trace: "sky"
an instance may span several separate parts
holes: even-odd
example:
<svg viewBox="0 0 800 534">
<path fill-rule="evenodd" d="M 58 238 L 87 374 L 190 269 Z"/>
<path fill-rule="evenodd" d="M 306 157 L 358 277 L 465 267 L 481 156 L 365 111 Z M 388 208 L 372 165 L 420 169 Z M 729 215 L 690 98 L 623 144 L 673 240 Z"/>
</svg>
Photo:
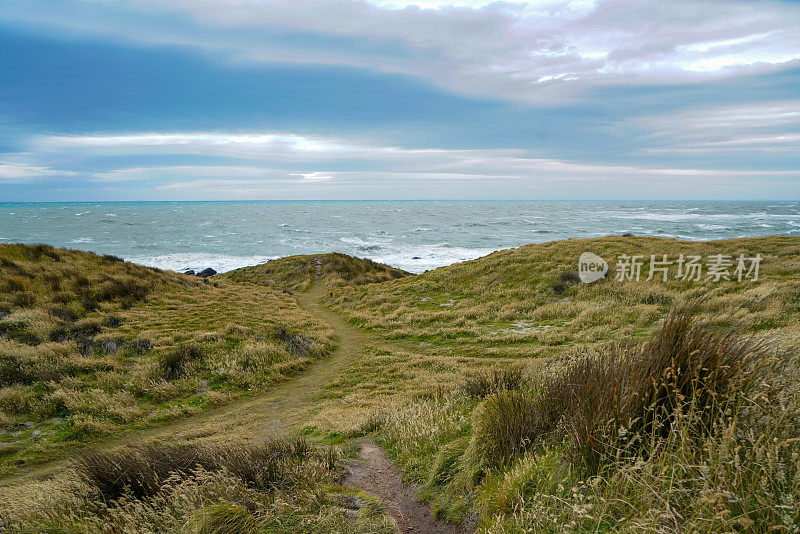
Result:
<svg viewBox="0 0 800 534">
<path fill-rule="evenodd" d="M 0 0 L 0 201 L 375 199 L 638 199 L 800 200 L 800 1 L 703 0 L 546 0 L 491 3 L 467 0 Z"/>
</svg>

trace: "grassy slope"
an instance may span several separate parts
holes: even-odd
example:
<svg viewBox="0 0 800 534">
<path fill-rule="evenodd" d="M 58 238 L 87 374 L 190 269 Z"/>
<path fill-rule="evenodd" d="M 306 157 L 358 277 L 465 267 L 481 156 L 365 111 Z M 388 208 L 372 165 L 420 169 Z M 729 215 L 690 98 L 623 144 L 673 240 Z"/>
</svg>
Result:
<svg viewBox="0 0 800 534">
<path fill-rule="evenodd" d="M 703 445 L 675 448 L 669 461 L 644 464 L 633 470 L 627 465 L 614 466 L 618 476 L 585 479 L 565 461 L 566 448 L 559 444 L 526 455 L 502 470 L 476 470 L 468 451 L 473 443 L 473 418 L 484 411 L 482 401 L 466 396 L 460 386 L 476 369 L 500 363 L 523 362 L 539 376 L 555 366 L 537 365 L 580 346 L 597 346 L 609 341 L 637 341 L 647 338 L 674 304 L 704 296 L 701 313 L 718 330 L 745 319 L 754 333 L 777 340 L 783 354 L 797 347 L 798 282 L 794 281 L 800 249 L 800 238 L 771 238 L 695 243 L 656 239 L 615 237 L 591 240 L 572 240 L 524 247 L 397 281 L 392 274 L 351 275 L 347 272 L 371 271 L 358 259 L 330 262 L 332 269 L 319 269 L 331 290 L 328 299 L 355 324 L 366 326 L 384 339 L 336 323 L 336 334 L 354 337 L 353 350 L 361 352 L 318 398 L 319 411 L 310 423 L 325 432 L 360 433 L 375 431 L 404 467 L 408 478 L 423 483 L 424 494 L 433 501 L 435 509 L 453 518 L 463 518 L 480 509 L 487 531 L 561 530 L 552 526 L 574 522 L 578 529 L 645 530 L 666 521 L 691 520 L 713 532 L 713 525 L 746 525 L 748 517 L 725 517 L 734 506 L 718 500 L 720 487 L 737 499 L 742 485 L 726 468 L 736 465 L 724 455 L 704 455 L 703 451 L 732 450 L 745 443 L 745 460 L 774 470 L 752 476 L 751 483 L 774 482 L 774 472 L 796 473 L 779 466 L 791 445 L 771 459 L 758 460 L 749 453 L 772 454 L 746 441 L 731 440 L 729 428 Z M 569 275 L 584 250 L 594 251 L 609 260 L 618 254 L 761 254 L 764 259 L 759 283 L 603 282 L 587 286 L 571 285 Z M 202 344 L 205 331 L 219 328 L 207 315 L 215 306 L 205 299 L 189 305 L 180 297 L 150 293 L 148 304 L 175 316 L 157 325 L 143 305 L 135 305 L 118 329 L 128 336 L 150 336 L 156 348 L 169 345 L 179 337 L 169 326 L 186 320 Z M 217 290 L 230 290 L 228 313 L 248 315 L 246 303 L 264 292 L 248 284 L 226 286 L 225 278 L 277 287 L 307 288 L 315 282 L 317 256 L 285 259 L 219 277 Z M 776 504 L 784 495 L 782 486 L 765 497 L 764 491 L 751 505 Z M 390 281 L 358 287 L 336 287 L 344 281 L 367 282 L 372 278 Z M 715 478 L 698 491 L 694 481 L 711 473 Z M 180 310 L 186 306 L 204 311 L 189 319 Z M 680 516 L 689 501 L 697 517 Z M 778 429 L 787 425 L 772 424 L 773 411 L 762 419 Z M 797 417 L 796 406 L 790 403 L 782 407 Z M 795 373 L 786 375 L 789 384 L 797 383 Z M 794 391 L 783 381 L 782 391 Z"/>
<path fill-rule="evenodd" d="M 299 290 L 306 290 L 312 286 L 317 278 L 322 278 L 329 286 L 345 285 L 350 286 L 381 282 L 400 278 L 410 275 L 407 272 L 368 260 L 353 257 L 339 253 L 329 253 L 313 255 L 301 255 L 278 259 L 259 265 L 239 269 L 217 276 L 239 282 L 248 282 L 272 287 Z"/>
<path fill-rule="evenodd" d="M 7 361 L 17 364 L 22 349 L 34 363 L 24 388 L 39 382 L 46 339 L 74 324 L 91 320 L 101 326 L 84 339 L 59 339 L 66 356 L 52 371 L 56 382 L 37 391 L 36 402 L 49 403 L 53 387 L 65 382 L 83 397 L 83 403 L 59 412 L 59 423 L 71 429 L 86 417 L 103 428 L 73 431 L 63 446 L 31 434 L 49 423 L 38 414 L 21 410 L 7 415 L 8 457 L 36 461 L 62 453 L 68 446 L 82 446 L 97 438 L 96 432 L 119 434 L 133 426 L 157 425 L 136 435 L 156 448 L 118 449 L 127 439 L 114 441 L 110 462 L 100 463 L 90 459 L 91 479 L 68 465 L 50 479 L 26 481 L 0 491 L 0 528 L 40 527 L 91 532 L 119 531 L 158 532 L 394 532 L 393 524 L 373 497 L 341 486 L 341 455 L 334 450 L 319 449 L 310 456 L 260 454 L 260 444 L 267 435 L 284 434 L 316 412 L 317 391 L 357 352 L 334 346 L 331 328 L 300 308 L 289 292 L 229 281 L 223 276 L 208 282 L 76 252 L 13 246 L 2 251 L 14 279 L 0 304 L 14 330 L 15 341 L 7 341 Z M 253 389 L 263 389 L 302 368 L 311 358 L 330 351 L 333 355 L 304 375 L 265 394 L 188 419 L 166 423 Z M 144 480 L 163 468 L 159 492 L 137 499 L 102 493 L 109 484 L 119 488 L 121 479 Z M 131 283 L 137 298 L 101 298 L 90 311 L 81 304 L 106 277 Z M 203 469 L 188 469 L 165 480 L 181 457 L 195 463 L 196 450 L 164 448 L 163 443 L 199 446 L 199 460 L 209 456 L 201 450 L 207 446 L 219 460 L 202 460 Z M 54 295 L 40 282 L 55 279 L 74 316 L 52 311 Z M 102 360 L 108 365 L 73 376 L 67 364 L 77 359 Z M 119 421 L 118 397 L 135 401 L 137 421 Z M 33 311 L 43 320 L 35 339 L 29 337 L 31 325 L 17 319 Z M 306 308 L 317 311 L 321 289 L 300 296 Z M 350 280 L 365 280 L 361 260 L 355 260 L 358 271 Z M 240 453 L 253 445 L 237 447 L 238 442 L 255 444 L 256 455 Z M 18 383 L 0 390 L 17 394 Z M 72 280 L 72 272 L 88 279 Z M 322 275 L 341 272 L 327 268 Z M 336 315 L 320 310 L 323 318 Z M 361 510 L 351 511 L 354 501 Z"/>
<path fill-rule="evenodd" d="M 578 531 L 635 531 L 687 525 L 712 531 L 749 528 L 754 520 L 761 530 L 798 521 L 792 501 L 797 491 L 796 441 L 800 428 L 785 421 L 798 417 L 796 352 L 798 347 L 800 239 L 784 237 L 689 243 L 666 239 L 613 237 L 529 245 L 409 278 L 357 288 L 333 289 L 327 299 L 354 324 L 368 327 L 388 341 L 369 354 L 339 382 L 329 387 L 334 414 L 358 403 L 361 425 L 350 430 L 375 431 L 404 467 L 409 478 L 420 483 L 435 509 L 451 518 L 462 519 L 480 510 L 485 530 L 495 532 L 559 531 L 570 523 Z M 465 395 L 459 385 L 480 366 L 518 361 L 536 378 L 523 388 L 537 391 L 541 379 L 564 367 L 551 357 L 613 342 L 634 343 L 650 338 L 669 310 L 686 302 L 700 302 L 697 318 L 720 333 L 741 322 L 755 336 L 768 341 L 790 368 L 764 375 L 753 396 L 736 395 L 736 405 L 709 426 L 709 435 L 700 442 L 689 424 L 653 445 L 661 452 L 640 463 L 610 462 L 599 475 L 583 474 L 581 466 L 570 464 L 567 440 L 537 449 L 499 469 L 481 467 L 476 459 L 475 418 L 486 411 L 483 401 Z M 617 254 L 700 254 L 763 255 L 759 282 L 607 281 L 586 285 L 569 283 L 580 253 L 588 250 L 605 257 L 612 267 Z M 728 454 L 734 450 L 754 469 L 743 470 Z M 767 448 L 757 438 L 768 434 L 773 444 Z M 400 394 L 405 385 L 415 393 L 409 397 Z M 687 419 L 708 417 L 703 413 L 692 413 Z"/>
<path fill-rule="evenodd" d="M 332 350 L 335 344 L 332 330 L 300 309 L 294 299 L 281 292 L 269 292 L 250 284 L 233 284 L 226 280 L 206 282 L 188 276 L 160 271 L 124 262 L 116 258 L 40 246 L 0 245 L 0 473 L 10 474 L 23 467 L 63 454 L 67 449 L 120 434 L 133 428 L 157 425 L 228 402 L 231 398 L 264 388 L 300 371 L 313 359 Z"/>
<path fill-rule="evenodd" d="M 609 237 L 534 244 L 499 252 L 480 259 L 437 269 L 414 277 L 371 286 L 333 290 L 328 300 L 336 309 L 346 314 L 354 324 L 370 328 L 386 337 L 412 342 L 423 348 L 429 345 L 456 355 L 482 354 L 487 357 L 543 357 L 558 354 L 568 347 L 614 340 L 620 341 L 636 339 L 649 334 L 667 311 L 684 299 L 704 298 L 702 313 L 714 315 L 718 324 L 751 321 L 754 329 L 782 329 L 793 335 L 797 329 L 799 281 L 796 276 L 800 262 L 800 238 L 783 237 L 702 242 L 686 242 L 669 239 Z M 589 285 L 570 282 L 570 273 L 576 272 L 578 258 L 583 251 L 593 251 L 609 261 L 611 279 L 618 254 L 662 255 L 695 254 L 763 255 L 759 282 L 690 282 L 671 279 L 620 283 L 609 279 Z"/>
</svg>

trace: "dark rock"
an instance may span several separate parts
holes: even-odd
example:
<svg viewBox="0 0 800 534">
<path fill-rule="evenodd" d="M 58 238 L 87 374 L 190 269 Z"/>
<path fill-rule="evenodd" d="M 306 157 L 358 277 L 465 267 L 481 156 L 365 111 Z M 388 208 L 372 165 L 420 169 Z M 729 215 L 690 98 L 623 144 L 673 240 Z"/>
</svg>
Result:
<svg viewBox="0 0 800 534">
<path fill-rule="evenodd" d="M 305 357 L 309 351 L 314 342 L 314 340 L 308 337 L 301 335 L 295 335 L 282 328 L 279 333 L 280 338 L 285 342 L 288 352 L 295 357 Z"/>
<path fill-rule="evenodd" d="M 196 272 L 195 271 L 191 269 L 187 269 L 187 270 L 183 272 L 183 274 L 192 276 L 196 276 Z"/>
<path fill-rule="evenodd" d="M 203 278 L 207 278 L 216 275 L 217 273 L 218 272 L 211 268 L 207 268 L 202 271 L 201 271 L 195 275 Z"/>
<path fill-rule="evenodd" d="M 118 341 L 108 340 L 101 343 L 100 349 L 104 354 L 108 355 L 112 355 L 117 353 L 121 345 L 116 342 Z"/>
<path fill-rule="evenodd" d="M 418 256 L 414 256 L 414 257 L 411 258 L 415 260 L 417 260 L 422 258 Z"/>
<path fill-rule="evenodd" d="M 335 500 L 338 505 L 346 509 L 351 510 L 359 510 L 366 506 L 367 502 L 364 499 L 351 495 L 342 494 L 337 496 Z"/>
</svg>

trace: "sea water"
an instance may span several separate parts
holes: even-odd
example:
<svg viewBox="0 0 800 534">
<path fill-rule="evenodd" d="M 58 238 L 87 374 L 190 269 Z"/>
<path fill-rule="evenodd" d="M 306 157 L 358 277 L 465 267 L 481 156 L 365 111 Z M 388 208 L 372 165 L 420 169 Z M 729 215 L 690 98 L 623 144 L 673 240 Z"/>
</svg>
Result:
<svg viewBox="0 0 800 534">
<path fill-rule="evenodd" d="M 336 251 L 381 262 L 416 273 L 461 261 L 477 258 L 493 251 L 536 242 L 627 233 L 698 240 L 775 235 L 800 235 L 800 202 L 713 202 L 455 201 L 256 201 L 248 202 L 95 202 L 73 203 L 0 203 L 0 242 L 41 243 L 114 255 L 142 264 L 173 270 L 213 268 L 220 272 L 289 255 Z"/>
</svg>

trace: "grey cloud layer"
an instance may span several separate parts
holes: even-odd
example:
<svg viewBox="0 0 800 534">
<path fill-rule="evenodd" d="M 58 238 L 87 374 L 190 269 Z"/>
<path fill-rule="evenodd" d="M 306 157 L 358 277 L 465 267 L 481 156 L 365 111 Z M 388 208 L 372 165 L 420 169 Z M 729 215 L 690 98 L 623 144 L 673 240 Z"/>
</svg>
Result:
<svg viewBox="0 0 800 534">
<path fill-rule="evenodd" d="M 57 18 L 36 10 L 23 16 L 72 30 L 158 44 L 178 44 L 249 61 L 342 64 L 423 77 L 446 89 L 462 93 L 550 104 L 568 101 L 586 88 L 599 85 L 662 84 L 692 83 L 739 75 L 758 74 L 800 65 L 800 6 L 780 2 L 725 0 L 544 0 L 527 3 L 494 3 L 482 6 L 468 1 L 464 7 L 444 6 L 445 2 L 421 2 L 440 6 L 436 9 L 387 7 L 357 0 L 241 0 L 223 3 L 216 0 L 123 0 L 101 3 L 108 14 L 118 8 L 117 18 L 96 19 L 78 15 L 73 19 Z M 321 45 L 310 45 L 307 39 L 281 39 L 282 31 L 333 38 Z M 151 23 L 160 14 L 184 20 L 186 24 L 166 30 Z M 358 40 L 367 46 L 349 46 L 337 38 Z M 392 7 L 406 2 L 387 2 Z"/>
<path fill-rule="evenodd" d="M 453 91 L 543 102 L 559 99 L 590 84 L 668 84 L 696 82 L 739 74 L 753 74 L 798 64 L 800 57 L 800 9 L 776 3 L 711 0 L 696 1 L 688 0 L 549 0 L 527 3 L 495 3 L 479 8 L 460 7 L 385 9 L 363 2 L 340 0 L 285 1 L 243 0 L 224 10 L 216 0 L 139 0 L 144 4 L 166 7 L 194 17 L 204 25 L 235 28 L 273 27 L 331 35 L 400 42 L 414 53 L 410 59 L 345 56 L 340 61 L 426 77 Z M 273 51 L 256 47 L 241 52 L 257 59 L 271 60 Z M 334 60 L 326 54 L 323 61 Z"/>
<path fill-rule="evenodd" d="M 210 166 L 201 165 L 146 167 L 113 170 L 95 174 L 93 179 L 103 181 L 159 180 L 163 187 L 179 187 L 175 184 L 207 183 L 210 178 L 222 184 L 226 181 L 251 183 L 278 180 L 288 183 L 350 182 L 354 179 L 373 181 L 387 180 L 402 183 L 413 180 L 529 180 L 545 182 L 577 180 L 620 179 L 630 180 L 648 176 L 688 179 L 700 177 L 731 178 L 800 177 L 800 171 L 758 171 L 696 168 L 672 168 L 582 163 L 535 157 L 523 150 L 499 149 L 464 150 L 450 149 L 412 149 L 400 147 L 373 146 L 346 139 L 302 136 L 288 133 L 263 133 L 186 132 L 182 133 L 148 133 L 106 136 L 51 136 L 38 138 L 35 143 L 41 153 L 56 157 L 59 153 L 82 154 L 85 158 L 102 157 L 118 154 L 159 155 L 190 154 L 227 158 L 234 163 Z"/>
<path fill-rule="evenodd" d="M 785 100 L 787 101 L 766 102 L 706 107 L 688 110 L 678 113 L 641 118 L 633 121 L 634 126 L 650 131 L 649 137 L 662 146 L 649 150 L 655 152 L 698 153 L 736 152 L 773 153 L 797 153 L 800 149 L 800 100 Z"/>
</svg>

